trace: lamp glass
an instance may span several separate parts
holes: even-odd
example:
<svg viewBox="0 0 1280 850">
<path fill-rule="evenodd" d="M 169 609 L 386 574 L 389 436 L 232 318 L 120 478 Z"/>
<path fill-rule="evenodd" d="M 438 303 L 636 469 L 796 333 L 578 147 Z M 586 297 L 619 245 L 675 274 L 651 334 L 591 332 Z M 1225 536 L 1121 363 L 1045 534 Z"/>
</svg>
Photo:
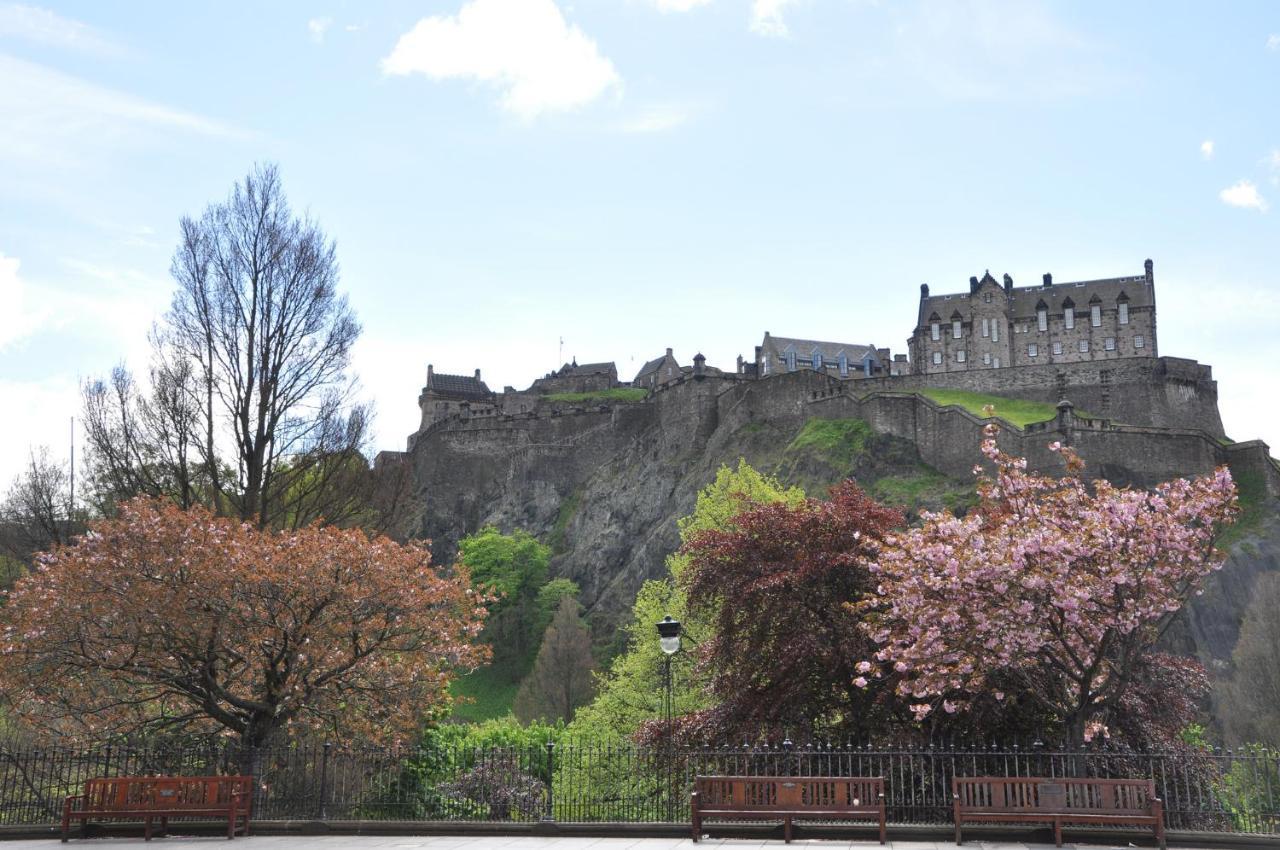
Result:
<svg viewBox="0 0 1280 850">
<path fill-rule="evenodd" d="M 680 650 L 681 640 L 679 634 L 672 636 L 661 636 L 659 641 L 662 652 L 668 655 L 672 655 Z"/>
</svg>

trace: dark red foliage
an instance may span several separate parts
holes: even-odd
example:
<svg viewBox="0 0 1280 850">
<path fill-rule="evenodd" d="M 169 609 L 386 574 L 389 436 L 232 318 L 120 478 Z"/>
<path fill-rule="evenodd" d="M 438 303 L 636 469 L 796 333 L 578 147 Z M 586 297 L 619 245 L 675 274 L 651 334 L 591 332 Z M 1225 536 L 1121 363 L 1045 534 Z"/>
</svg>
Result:
<svg viewBox="0 0 1280 850">
<path fill-rule="evenodd" d="M 685 734 L 706 739 L 739 739 L 784 733 L 802 737 L 815 734 L 859 735 L 883 725 L 886 701 L 896 704 L 883 679 L 864 689 L 856 686 L 858 660 L 871 657 L 875 650 L 858 626 L 858 616 L 848 604 L 875 590 L 865 560 L 873 557 L 885 533 L 904 524 L 902 513 L 874 502 L 851 480 L 831 488 L 829 500 L 808 499 L 793 507 L 779 503 L 756 507 L 733 518 L 728 529 L 701 532 L 682 547 L 691 564 L 682 577 L 690 611 L 712 623 L 714 637 L 699 647 L 699 664 L 719 705 L 698 715 Z"/>
</svg>

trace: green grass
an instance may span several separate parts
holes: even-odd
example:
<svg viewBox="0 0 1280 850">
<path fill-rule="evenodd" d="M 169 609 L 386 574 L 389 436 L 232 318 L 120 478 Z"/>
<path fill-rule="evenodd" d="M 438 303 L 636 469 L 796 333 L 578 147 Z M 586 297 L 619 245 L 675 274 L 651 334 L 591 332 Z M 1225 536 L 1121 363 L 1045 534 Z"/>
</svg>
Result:
<svg viewBox="0 0 1280 850">
<path fill-rule="evenodd" d="M 808 454 L 820 456 L 839 468 L 848 469 L 864 454 L 867 442 L 875 433 L 866 421 L 859 419 L 809 419 L 785 450 L 787 454 Z"/>
<path fill-rule="evenodd" d="M 1234 477 L 1240 510 L 1235 523 L 1227 528 L 1218 538 L 1215 545 L 1224 550 L 1238 542 L 1241 538 L 1258 530 L 1270 511 L 1270 500 L 1267 494 L 1265 481 L 1260 473 L 1244 472 Z"/>
<path fill-rule="evenodd" d="M 490 665 L 480 668 L 469 674 L 457 678 L 450 687 L 451 695 L 470 699 L 455 705 L 452 717 L 461 722 L 479 722 L 490 719 L 504 717 L 511 711 L 519 685 L 519 681 L 513 681 L 510 670 Z"/>
<path fill-rule="evenodd" d="M 604 390 L 574 393 L 575 392 L 563 392 L 547 394 L 544 398 L 549 401 L 568 402 L 616 401 L 635 402 L 644 400 L 648 394 L 648 390 L 640 388 L 617 387 Z"/>
<path fill-rule="evenodd" d="M 944 508 L 954 513 L 963 513 L 977 503 L 975 487 L 958 482 L 927 466 L 921 465 L 918 471 L 910 475 L 896 475 L 878 479 L 868 489 L 869 494 L 878 501 L 901 508 L 909 514 L 917 514 L 922 510 L 934 510 Z"/>
<path fill-rule="evenodd" d="M 995 415 L 1015 425 L 1021 426 L 1053 419 L 1057 416 L 1056 405 L 1052 404 L 951 389 L 928 388 L 919 390 L 919 394 L 941 405 L 957 405 L 980 417 L 985 416 L 983 408 L 989 405 L 995 408 Z M 1092 418 L 1090 414 L 1080 411 L 1075 411 L 1078 416 Z"/>
<path fill-rule="evenodd" d="M 567 551 L 566 530 L 569 523 L 578 510 L 581 500 L 581 490 L 576 490 L 562 502 L 548 542 L 554 554 L 561 554 Z"/>
</svg>

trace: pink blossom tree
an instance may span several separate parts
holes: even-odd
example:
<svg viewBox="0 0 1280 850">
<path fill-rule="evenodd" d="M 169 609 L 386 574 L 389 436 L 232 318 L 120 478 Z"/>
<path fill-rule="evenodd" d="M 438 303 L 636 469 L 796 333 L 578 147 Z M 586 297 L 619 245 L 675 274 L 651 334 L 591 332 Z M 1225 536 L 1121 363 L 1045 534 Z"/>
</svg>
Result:
<svg viewBox="0 0 1280 850">
<path fill-rule="evenodd" d="M 1056 478 L 1028 474 L 1025 460 L 1001 453 L 996 444 L 997 427 L 987 427 L 981 450 L 994 469 L 975 468 L 981 505 L 962 519 L 948 514 L 925 514 L 923 526 L 889 537 L 869 569 L 878 580 L 877 596 L 858 604 L 865 614 L 864 625 L 881 649 L 858 667 L 868 676 L 891 676 L 919 721 L 935 710 L 953 714 L 967 709 L 975 699 L 1004 701 L 1000 683 L 1011 684 L 1061 724 L 1071 744 L 1079 745 L 1100 734 L 1129 710 L 1145 665 L 1160 663 L 1153 648 L 1163 629 L 1224 557 L 1213 546 L 1216 534 L 1237 511 L 1234 483 L 1225 467 L 1200 480 L 1172 480 L 1149 491 L 1120 489 L 1101 479 L 1087 484 L 1081 477 L 1083 463 L 1072 449 L 1051 445 L 1066 461 L 1068 476 Z"/>
</svg>

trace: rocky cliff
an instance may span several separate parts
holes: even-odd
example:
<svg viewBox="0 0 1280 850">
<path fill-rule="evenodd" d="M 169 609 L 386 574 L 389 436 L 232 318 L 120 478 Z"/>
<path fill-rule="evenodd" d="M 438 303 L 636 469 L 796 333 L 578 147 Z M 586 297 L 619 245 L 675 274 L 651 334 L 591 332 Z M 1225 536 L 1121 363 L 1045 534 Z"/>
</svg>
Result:
<svg viewBox="0 0 1280 850">
<path fill-rule="evenodd" d="M 438 559 L 451 559 L 459 538 L 490 523 L 504 530 L 526 529 L 554 546 L 553 574 L 577 580 L 598 640 L 607 644 L 644 580 L 663 575 L 665 557 L 678 546 L 676 519 L 691 512 L 698 491 L 711 481 L 720 464 L 735 464 L 739 458 L 819 496 L 831 485 L 851 475 L 880 498 L 908 507 L 966 507 L 983 421 L 966 410 L 940 406 L 912 393 L 878 391 L 859 396 L 854 386 L 811 372 L 799 372 L 757 382 L 711 377 L 681 381 L 643 402 L 572 407 L 525 416 L 494 416 L 444 422 L 416 435 L 410 455 L 416 491 L 411 535 L 431 538 Z M 1005 426 L 1005 449 L 1029 457 L 1033 467 L 1055 472 L 1059 457 L 1046 449 L 1053 439 L 1076 445 L 1093 471 L 1120 483 L 1146 485 L 1177 475 L 1202 474 L 1225 462 L 1250 486 L 1249 527 L 1234 537 L 1231 562 L 1214 580 L 1174 637 L 1181 647 L 1208 660 L 1229 658 L 1252 580 L 1261 571 L 1280 568 L 1280 521 L 1274 520 L 1280 476 L 1261 443 L 1230 445 L 1203 431 L 1121 426 L 1072 416 L 1071 408 L 1062 408 L 1057 420 L 1024 429 Z"/>
</svg>

